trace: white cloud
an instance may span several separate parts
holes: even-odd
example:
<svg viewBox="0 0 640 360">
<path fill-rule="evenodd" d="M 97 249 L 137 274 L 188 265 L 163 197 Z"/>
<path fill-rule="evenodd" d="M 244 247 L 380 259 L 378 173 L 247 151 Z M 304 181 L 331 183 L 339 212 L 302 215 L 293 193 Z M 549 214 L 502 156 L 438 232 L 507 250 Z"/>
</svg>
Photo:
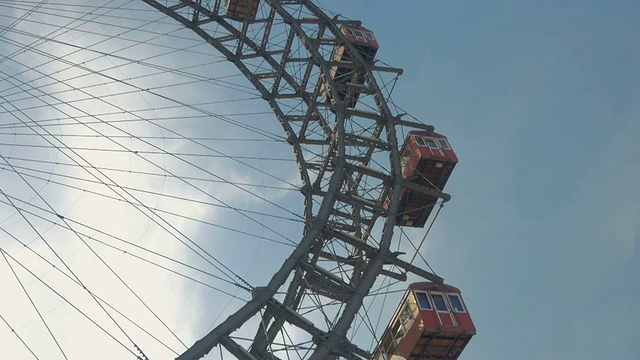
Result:
<svg viewBox="0 0 640 360">
<path fill-rule="evenodd" d="M 129 171 L 163 173 L 142 156 L 178 175 L 212 179 L 209 175 L 168 155 L 143 153 L 159 150 L 134 138 L 112 137 L 130 134 L 160 137 L 149 141 L 160 146 L 169 153 L 203 153 L 202 148 L 185 141 L 161 139 L 173 135 L 145 122 L 117 122 L 141 115 L 145 118 L 203 115 L 189 109 L 124 113 L 118 109 L 138 110 L 157 105 L 172 106 L 176 104 L 142 92 L 112 95 L 134 89 L 95 75 L 76 77 L 71 83 L 98 98 L 93 98 L 48 79 L 40 79 L 38 85 L 28 82 L 42 75 L 28 71 L 22 78 L 33 96 L 48 93 L 41 98 L 53 105 L 63 99 L 71 104 L 44 107 L 27 112 L 31 118 L 37 120 L 59 117 L 58 125 L 45 128 L 52 133 L 61 135 L 65 145 L 76 148 L 101 148 L 121 151 L 126 147 L 139 153 L 76 150 L 82 157 L 65 150 L 78 163 L 123 170 L 90 170 L 99 180 L 131 188 L 127 195 L 123 189 L 70 178 L 70 176 L 96 181 L 87 171 L 76 166 L 46 164 L 15 159 L 19 157 L 40 161 L 44 160 L 74 165 L 74 161 L 51 149 L 19 148 L 9 145 L 0 148 L 11 164 L 44 171 L 21 170 L 39 194 L 35 194 L 20 179 L 8 170 L 2 171 L 2 189 L 11 195 L 50 211 L 41 196 L 64 218 L 22 205 L 16 205 L 45 217 L 49 222 L 25 215 L 90 290 L 176 350 L 185 350 L 82 242 L 72 231 L 65 230 L 65 220 L 117 273 L 189 346 L 216 317 L 223 320 L 240 302 L 235 302 L 228 308 L 223 307 L 229 297 L 148 264 L 132 256 L 136 254 L 234 294 L 235 287 L 110 238 L 106 233 L 224 277 L 222 273 L 197 257 L 175 238 L 193 240 L 239 274 L 248 273 L 252 265 L 225 250 L 225 240 L 235 240 L 235 247 L 247 238 L 197 222 L 202 221 L 245 230 L 229 218 L 237 217 L 237 213 L 207 204 L 185 201 L 180 199 L 197 199 L 215 204 L 213 197 L 226 200 L 233 206 L 249 208 L 259 212 L 264 202 L 233 186 L 190 179 L 193 188 L 171 177 L 140 175 Z M 127 358 L 131 355 L 24 270 L 19 275 L 69 358 L 91 357 L 95 359 Z M 3 261 L 0 312 L 40 358 L 56 359 L 62 356 Z M 131 344 L 87 293 L 9 237 L 3 234 L 0 239 L 3 248 L 130 348 Z M 1 226 L 31 247 L 66 273 L 71 274 L 11 206 L 1 206 L 0 211 Z M 256 172 L 219 158 L 184 156 L 193 163 L 234 182 L 284 186 L 270 178 L 256 178 Z M 161 124 L 187 136 L 212 137 L 237 136 L 237 128 L 210 117 L 207 124 L 200 119 L 157 120 Z M 225 98 L 225 90 L 208 83 L 167 90 L 166 94 L 188 102 L 202 103 Z M 66 57 L 74 49 L 49 43 L 41 46 L 49 53 L 97 70 L 112 66 L 122 60 L 101 59 L 88 61 L 97 54 L 82 51 Z M 110 312 L 150 358 L 170 358 L 175 355 L 120 317 Z M 1 324 L 0 342 L 5 357 L 28 358 L 25 347 Z M 38 69 L 58 79 L 84 75 L 84 71 L 55 61 Z M 86 45 L 98 41 L 88 32 L 68 31 L 56 39 Z M 175 75 L 164 75 L 127 81 L 146 88 L 176 81 Z M 141 209 L 102 195 L 134 201 L 132 195 L 149 206 L 177 213 L 183 217 Z M 88 127 L 63 125 L 74 122 L 71 116 L 110 136 L 125 147 L 99 137 L 76 137 L 96 134 Z M 128 78 L 150 69 L 138 66 L 122 67 L 108 74 Z M 35 66 L 49 59 L 25 51 L 24 65 Z M 259 193 L 277 203 L 292 192 L 278 190 Z M 48 145 L 38 137 L 8 138 L 23 144 Z M 96 122 L 90 115 L 105 113 L 99 119 L 109 120 L 124 131 Z M 205 107 L 211 112 L 234 112 L 226 104 Z M 13 105 L 25 107 L 44 104 L 32 98 Z M 126 250 L 128 255 L 91 240 L 88 236 Z M 241 148 L 236 144 L 222 145 L 223 152 L 232 154 Z M 267 173 L 290 178 L 290 173 L 279 173 L 265 166 Z M 5 114 L 1 124 L 18 121 Z M 138 58 L 146 54 L 129 51 L 127 55 Z M 160 225 L 152 223 L 142 212 L 156 219 Z M 237 295 L 247 299 L 249 294 L 241 290 Z M 165 61 L 181 64 L 180 59 L 172 58 Z M 251 271 L 262 278 L 271 274 Z M 159 195 L 134 190 L 157 191 Z M 25 175 L 42 176 L 41 181 Z M 73 189 L 50 181 L 78 187 Z M 45 30 L 28 26 L 29 31 Z M 19 38 L 24 44 L 31 41 L 27 38 Z M 21 133 L 31 133 L 27 128 L 21 128 Z M 265 154 L 274 150 L 267 145 Z M 157 217 L 167 219 L 171 227 Z M 42 21 L 64 21 L 50 18 Z M 193 129 L 207 130 L 198 134 Z"/>
</svg>

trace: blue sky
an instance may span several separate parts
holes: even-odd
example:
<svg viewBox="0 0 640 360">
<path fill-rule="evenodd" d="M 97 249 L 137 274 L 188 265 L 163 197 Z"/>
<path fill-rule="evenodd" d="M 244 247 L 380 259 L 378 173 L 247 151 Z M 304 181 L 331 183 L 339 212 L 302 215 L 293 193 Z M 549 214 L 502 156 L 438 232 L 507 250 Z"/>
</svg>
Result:
<svg viewBox="0 0 640 360">
<path fill-rule="evenodd" d="M 640 146 L 635 138 L 640 132 L 640 23 L 640 3 L 628 1 L 495 1 L 407 0 L 397 9 L 388 1 L 322 0 L 324 6 L 373 30 L 380 44 L 378 59 L 404 70 L 392 97 L 403 109 L 447 136 L 461 160 L 445 190 L 454 196 L 445 207 L 427 241 L 423 254 L 440 277 L 461 289 L 479 332 L 460 359 L 464 360 L 640 359 L 640 347 L 634 337 L 640 333 L 640 265 L 638 249 L 640 238 Z M 118 18 L 97 17 L 99 24 L 46 15 L 47 7 L 26 19 L 50 22 L 50 27 L 24 21 L 15 27 L 110 53 L 107 57 L 52 41 L 35 44 L 37 51 L 21 51 L 11 60 L 0 60 L 2 74 L 20 74 L 0 86 L 1 104 L 25 108 L 30 120 L 58 117 L 61 125 L 49 128 L 70 146 L 137 149 L 145 155 L 84 150 L 85 157 L 95 165 L 114 168 L 108 174 L 155 209 L 176 228 L 171 231 L 154 224 L 128 204 L 103 197 L 112 193 L 81 169 L 19 160 L 15 157 L 72 162 L 59 151 L 36 146 L 44 144 L 41 138 L 12 135 L 15 111 L 0 112 L 2 127 L 0 189 L 29 203 L 43 206 L 40 194 L 54 205 L 55 213 L 37 210 L 47 220 L 31 219 L 88 285 L 170 345 L 165 348 L 122 321 L 152 359 L 173 357 L 168 348 L 183 349 L 92 255 L 71 231 L 61 230 L 60 214 L 217 274 L 203 259 L 186 250 L 178 241 L 177 229 L 209 251 L 254 286 L 264 285 L 291 251 L 301 232 L 302 198 L 296 188 L 299 180 L 289 145 L 277 140 L 282 131 L 267 105 L 252 92 L 236 70 L 209 47 L 170 19 L 135 28 L 146 19 L 158 19 L 158 13 L 145 6 L 142 12 L 114 11 Z M 241 299 L 192 283 L 113 250 L 94 246 L 186 342 L 191 343 L 245 302 L 251 296 L 231 284 L 181 267 L 177 269 Z M 71 358 L 114 359 L 130 355 L 22 270 L 20 274 Z M 0 313 L 37 353 L 61 357 L 24 295 L 4 262 L 0 262 Z M 122 339 L 117 329 L 83 292 L 10 238 L 2 234 L 0 245 Z M 0 206 L 0 227 L 24 240 L 61 267 L 11 205 Z M 259 156 L 265 158 L 242 160 L 253 169 L 225 158 L 184 155 L 189 165 L 169 154 L 206 152 L 189 141 L 167 139 L 169 128 L 189 137 L 216 137 L 202 142 L 229 156 Z M 179 175 L 211 179 L 213 173 L 231 183 L 253 183 L 245 187 L 191 179 L 191 186 L 168 176 L 155 177 L 127 171 L 158 172 L 157 164 Z M 15 358 L 29 358 L 29 353 L 5 325 L 0 322 L 0 347 Z M 33 38 L 10 31 L 1 37 L 0 56 L 10 54 Z M 107 121 L 147 119 L 152 121 L 116 123 L 120 128 L 63 126 L 91 116 Z M 124 80 L 111 84 L 102 77 L 46 57 L 48 53 Z M 186 66 L 194 77 L 216 77 L 216 81 L 193 82 L 191 77 L 160 71 L 158 76 L 141 76 L 165 68 Z M 29 182 L 40 192 L 34 195 L 10 169 L 9 163 L 25 167 L 24 174 L 45 176 Z M 114 239 L 77 224 L 74 229 L 110 242 Z M 133 13 L 132 30 L 112 26 Z M 168 266 L 172 264 L 128 246 L 129 254 L 140 254 Z M 117 137 L 117 144 L 94 136 L 98 130 Z M 0 18 L 3 27 L 12 22 L 24 9 Z M 383 325 L 394 309 L 389 300 L 379 322 Z M 421 239 L 425 229 L 406 229 L 412 239 Z M 59 187 L 46 179 L 60 179 L 79 188 Z M 145 154 L 153 145 L 166 149 L 168 154 Z M 174 99 L 198 106 L 168 108 Z M 219 200 L 252 212 L 226 210 Z M 122 135 L 126 132 L 149 137 L 148 142 Z M 255 327 L 247 326 L 240 335 L 254 336 Z M 68 79 L 84 93 L 54 79 Z M 77 29 L 61 31 L 62 23 L 72 23 Z M 166 54 L 174 46 L 190 50 Z M 77 106 L 60 105 L 58 96 Z M 230 143 L 224 138 L 249 138 Z M 129 59 L 145 59 L 143 66 Z M 257 128 L 238 127 L 234 121 Z M 104 39 L 106 32 L 119 36 Z"/>
<path fill-rule="evenodd" d="M 393 99 L 409 112 L 448 136 L 461 161 L 446 189 L 454 196 L 437 224 L 437 234 L 429 238 L 434 250 L 425 255 L 441 276 L 461 288 L 479 331 L 461 359 L 640 359 L 640 346 L 635 338 L 640 332 L 640 277 L 640 186 L 640 146 L 636 138 L 640 131 L 640 46 L 636 40 L 640 30 L 640 3 L 632 1 L 482 1 L 403 1 L 401 11 L 382 1 L 360 2 L 324 1 L 326 7 L 351 18 L 360 18 L 365 26 L 375 31 L 381 45 L 379 58 L 406 71 L 397 86 Z"/>
</svg>

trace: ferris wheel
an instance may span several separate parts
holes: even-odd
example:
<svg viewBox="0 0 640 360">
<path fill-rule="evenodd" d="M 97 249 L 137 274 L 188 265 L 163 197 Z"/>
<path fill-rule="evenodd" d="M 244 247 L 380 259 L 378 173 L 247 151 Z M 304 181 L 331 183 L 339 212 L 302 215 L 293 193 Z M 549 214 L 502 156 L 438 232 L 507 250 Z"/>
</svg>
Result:
<svg viewBox="0 0 640 360">
<path fill-rule="evenodd" d="M 441 277 L 414 262 L 420 251 L 402 229 L 427 226 L 450 196 L 442 191 L 457 159 L 446 137 L 407 115 L 394 104 L 390 94 L 402 71 L 375 59 L 379 46 L 374 32 L 357 20 L 345 19 L 307 0 L 175 0 L 105 1 L 98 5 L 57 1 L 7 1 L 0 1 L 7 14 L 1 29 L 3 44 L 0 72 L 6 85 L 0 88 L 1 185 L 2 270 L 15 287 L 0 294 L 13 307 L 32 314 L 28 322 L 4 312 L 2 339 L 25 357 L 42 358 L 45 347 L 58 358 L 69 358 L 84 342 L 69 339 L 82 337 L 88 326 L 119 350 L 104 357 L 150 359 L 171 356 L 181 360 L 207 358 L 268 359 L 358 359 L 387 358 L 377 349 L 384 343 L 389 312 L 396 308 L 399 298 L 387 301 L 388 294 L 407 288 L 407 279 L 445 286 Z M 453 323 L 464 305 L 453 291 L 446 300 Z M 160 281 L 153 271 L 188 282 Z M 452 347 L 455 359 L 468 340 Z M 200 324 L 196 334 L 188 328 L 195 318 Z M 90 340 L 93 355 L 102 353 Z M 164 311 L 165 306 L 182 309 L 178 312 Z M 69 325 L 70 312 L 79 325 Z M 439 307 L 434 296 L 426 304 Z M 192 314 L 206 308 L 207 315 Z"/>
</svg>

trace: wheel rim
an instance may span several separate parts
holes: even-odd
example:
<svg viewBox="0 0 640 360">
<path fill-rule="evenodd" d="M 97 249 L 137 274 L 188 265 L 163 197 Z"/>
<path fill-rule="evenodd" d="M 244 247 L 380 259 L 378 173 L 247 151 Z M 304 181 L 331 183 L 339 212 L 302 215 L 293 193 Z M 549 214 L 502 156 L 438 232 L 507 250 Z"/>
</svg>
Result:
<svg viewBox="0 0 640 360">
<path fill-rule="evenodd" d="M 253 293 L 253 299 L 213 330 L 180 358 L 199 358 L 219 344 L 238 357 L 243 357 L 243 348 L 259 358 L 290 351 L 316 359 L 338 356 L 349 358 L 369 356 L 367 351 L 347 340 L 346 335 L 374 283 L 382 275 L 394 275 L 382 266 L 390 263 L 402 270 L 394 276 L 398 279 L 412 272 L 437 281 L 437 277 L 401 262 L 390 250 L 399 198 L 402 185 L 399 164 L 398 144 L 395 126 L 410 125 L 391 113 L 384 95 L 376 80 L 377 71 L 396 71 L 367 64 L 346 41 L 335 21 L 309 1 L 264 1 L 260 6 L 260 30 L 253 24 L 236 24 L 218 15 L 224 13 L 219 0 L 207 6 L 195 1 L 162 2 L 142 0 L 197 34 L 236 66 L 271 107 L 293 149 L 299 169 L 305 203 L 303 235 L 296 248 L 266 286 L 254 288 L 244 283 Z M 368 93 L 361 95 L 360 104 L 369 111 L 347 109 L 337 95 L 336 86 L 327 74 L 331 66 L 329 59 L 331 48 L 338 43 L 347 45 L 357 61 L 356 67 L 366 74 Z M 295 344 L 278 345 L 275 338 L 283 334 L 286 321 L 306 335 Z M 335 100 L 333 104 L 323 103 L 319 94 L 321 77 L 326 80 Z M 234 329 L 252 327 L 255 335 L 251 341 L 240 342 L 233 337 Z M 266 332 L 251 324 L 255 319 L 262 319 Z M 323 319 L 325 324 L 309 326 L 308 319 Z M 269 33 L 278 34 L 278 42 L 272 42 Z M 271 45 L 284 44 L 281 49 Z M 388 210 L 383 206 L 388 201 Z"/>
</svg>

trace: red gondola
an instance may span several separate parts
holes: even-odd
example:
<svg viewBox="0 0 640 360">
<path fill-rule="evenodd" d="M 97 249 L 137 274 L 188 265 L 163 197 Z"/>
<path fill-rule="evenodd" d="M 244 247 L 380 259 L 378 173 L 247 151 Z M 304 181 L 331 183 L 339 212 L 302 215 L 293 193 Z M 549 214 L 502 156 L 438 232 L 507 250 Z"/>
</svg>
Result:
<svg viewBox="0 0 640 360">
<path fill-rule="evenodd" d="M 454 360 L 458 358 L 472 337 L 476 334 L 476 330 L 463 300 L 459 289 L 449 285 L 440 285 L 432 283 L 414 283 L 409 287 L 383 335 L 372 360 L 430 359 Z"/>
<path fill-rule="evenodd" d="M 255 20 L 260 0 L 227 0 L 225 6 L 226 17 L 233 20 L 240 21 L 244 22 L 248 14 L 249 22 Z M 250 6 L 252 8 L 248 11 Z"/>
<path fill-rule="evenodd" d="M 458 160 L 446 137 L 437 133 L 425 131 L 410 131 L 400 154 L 401 160 L 402 175 L 405 181 L 442 192 Z M 437 201 L 438 197 L 404 187 L 402 190 L 397 217 L 397 224 L 401 226 L 420 227 L 424 226 Z"/>
<path fill-rule="evenodd" d="M 364 91 L 365 75 L 365 71 L 356 67 L 352 57 L 349 53 L 344 45 L 336 45 L 332 51 L 331 60 L 336 64 L 331 67 L 330 71 L 330 75 L 337 86 L 337 91 L 340 98 L 348 108 L 355 108 L 360 92 Z M 352 25 L 346 25 L 341 27 L 341 31 L 347 40 L 352 44 L 362 57 L 366 63 L 373 64 L 379 45 L 372 31 L 360 26 Z M 329 89 L 325 82 L 322 88 L 322 94 L 325 101 L 329 102 L 331 97 Z"/>
</svg>

